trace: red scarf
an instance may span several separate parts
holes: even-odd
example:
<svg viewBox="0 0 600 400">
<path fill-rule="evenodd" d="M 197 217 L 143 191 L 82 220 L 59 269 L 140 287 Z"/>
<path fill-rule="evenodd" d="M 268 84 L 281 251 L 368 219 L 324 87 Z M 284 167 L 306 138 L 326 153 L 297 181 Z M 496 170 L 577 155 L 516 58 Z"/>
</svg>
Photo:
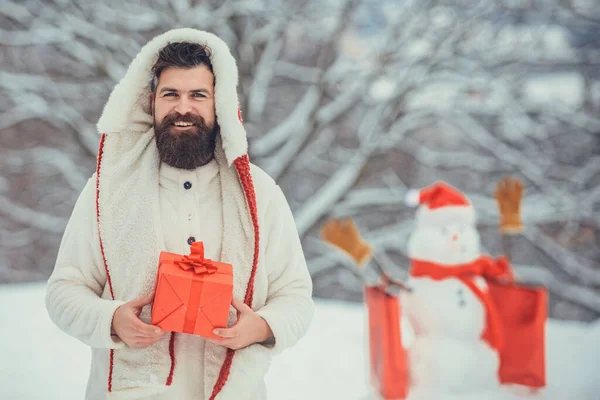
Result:
<svg viewBox="0 0 600 400">
<path fill-rule="evenodd" d="M 486 326 L 481 338 L 486 341 L 495 349 L 500 350 L 503 346 L 503 336 L 501 326 L 501 321 L 496 307 L 488 293 L 481 290 L 475 283 L 472 278 L 478 277 L 482 277 L 487 281 L 495 281 L 500 279 L 504 279 L 513 282 L 514 278 L 509 262 L 505 257 L 494 259 L 484 254 L 472 262 L 465 264 L 451 265 L 447 265 L 415 259 L 411 259 L 411 276 L 416 277 L 428 277 L 435 280 L 441 280 L 452 277 L 458 279 L 466 285 L 482 302 L 486 311 Z"/>
</svg>

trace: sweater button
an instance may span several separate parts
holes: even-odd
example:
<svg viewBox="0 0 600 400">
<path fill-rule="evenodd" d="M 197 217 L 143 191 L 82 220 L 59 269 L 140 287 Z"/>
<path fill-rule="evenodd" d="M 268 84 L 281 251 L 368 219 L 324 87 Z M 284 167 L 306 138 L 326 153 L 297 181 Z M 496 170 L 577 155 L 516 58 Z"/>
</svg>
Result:
<svg viewBox="0 0 600 400">
<path fill-rule="evenodd" d="M 186 181 L 183 186 L 185 186 L 183 187 L 187 190 L 189 190 L 192 186 L 191 182 L 187 181 Z"/>
<path fill-rule="evenodd" d="M 190 245 L 190 246 L 196 241 L 194 237 L 192 236 L 190 236 L 187 241 L 188 245 Z"/>
</svg>

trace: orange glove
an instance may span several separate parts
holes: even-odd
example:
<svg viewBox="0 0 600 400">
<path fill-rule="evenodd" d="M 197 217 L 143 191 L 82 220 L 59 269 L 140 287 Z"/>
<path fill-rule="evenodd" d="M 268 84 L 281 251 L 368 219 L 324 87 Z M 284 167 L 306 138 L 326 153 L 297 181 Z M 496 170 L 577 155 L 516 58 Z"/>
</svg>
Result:
<svg viewBox="0 0 600 400">
<path fill-rule="evenodd" d="M 494 196 L 497 200 L 500 212 L 500 231 L 504 234 L 517 234 L 523 231 L 524 227 L 520 215 L 520 209 L 524 186 L 523 186 L 522 182 L 515 178 L 505 177 L 504 179 L 498 182 L 495 194 Z"/>
<path fill-rule="evenodd" d="M 354 222 L 350 217 L 343 220 L 332 219 L 326 222 L 321 229 L 321 237 L 324 241 L 337 247 L 341 250 L 345 252 L 353 258 L 358 266 L 362 267 L 368 263 L 372 256 L 372 248 L 367 242 L 363 240 Z"/>
</svg>

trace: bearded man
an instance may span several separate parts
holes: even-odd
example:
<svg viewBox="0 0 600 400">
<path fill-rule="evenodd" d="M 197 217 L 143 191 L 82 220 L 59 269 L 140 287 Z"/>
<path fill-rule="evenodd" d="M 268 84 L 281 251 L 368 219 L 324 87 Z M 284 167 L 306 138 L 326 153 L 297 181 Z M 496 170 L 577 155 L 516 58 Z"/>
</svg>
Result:
<svg viewBox="0 0 600 400">
<path fill-rule="evenodd" d="M 92 348 L 92 361 L 85 399 L 266 399 L 264 379 L 273 355 L 295 344 L 305 333 L 313 315 L 312 284 L 290 208 L 279 186 L 247 158 L 248 143 L 237 99 L 238 70 L 226 43 L 211 33 L 190 29 L 176 29 L 156 37 L 143 47 L 111 94 L 97 125 L 101 135 L 96 171 L 80 194 L 64 234 L 54 269 L 47 286 L 46 305 L 53 323 Z M 160 251 L 189 254 L 192 242 L 203 241 L 206 258 L 233 265 L 233 298 L 228 327 L 214 331 L 221 339 L 207 339 L 191 334 L 167 332 L 149 323 Z"/>
</svg>

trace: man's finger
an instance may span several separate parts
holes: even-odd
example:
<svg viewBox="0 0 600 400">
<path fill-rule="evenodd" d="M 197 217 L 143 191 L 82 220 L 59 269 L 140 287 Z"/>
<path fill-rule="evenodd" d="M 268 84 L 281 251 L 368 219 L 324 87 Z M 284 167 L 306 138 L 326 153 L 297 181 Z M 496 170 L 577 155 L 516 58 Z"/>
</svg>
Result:
<svg viewBox="0 0 600 400">
<path fill-rule="evenodd" d="M 213 334 L 225 338 L 233 338 L 238 336 L 238 330 L 234 327 L 230 328 L 226 328 L 218 329 L 213 330 Z"/>
<path fill-rule="evenodd" d="M 144 347 L 152 345 L 162 339 L 161 337 L 153 338 L 137 337 L 135 337 L 131 339 L 132 344 L 133 343 L 132 347 Z"/>
<path fill-rule="evenodd" d="M 151 294 L 134 299 L 128 302 L 128 304 L 134 307 L 142 307 L 151 303 L 153 303 L 152 302 L 154 298 L 154 294 L 153 293 Z"/>
<path fill-rule="evenodd" d="M 152 337 L 161 335 L 163 332 L 160 327 L 144 323 L 144 322 L 138 319 L 134 323 L 134 327 L 136 331 L 142 334 L 147 337 Z"/>
<path fill-rule="evenodd" d="M 238 299 L 236 299 L 238 298 L 234 296 L 232 297 L 232 301 L 231 303 L 236 310 L 240 312 L 244 312 L 249 310 L 250 309 L 245 303 Z"/>
<path fill-rule="evenodd" d="M 168 334 L 170 332 L 166 331 L 161 331 L 161 332 L 157 334 L 151 333 L 153 334 L 148 334 L 147 332 L 143 332 L 135 331 L 133 334 L 136 339 L 139 340 L 158 340 L 162 338 Z"/>
</svg>

